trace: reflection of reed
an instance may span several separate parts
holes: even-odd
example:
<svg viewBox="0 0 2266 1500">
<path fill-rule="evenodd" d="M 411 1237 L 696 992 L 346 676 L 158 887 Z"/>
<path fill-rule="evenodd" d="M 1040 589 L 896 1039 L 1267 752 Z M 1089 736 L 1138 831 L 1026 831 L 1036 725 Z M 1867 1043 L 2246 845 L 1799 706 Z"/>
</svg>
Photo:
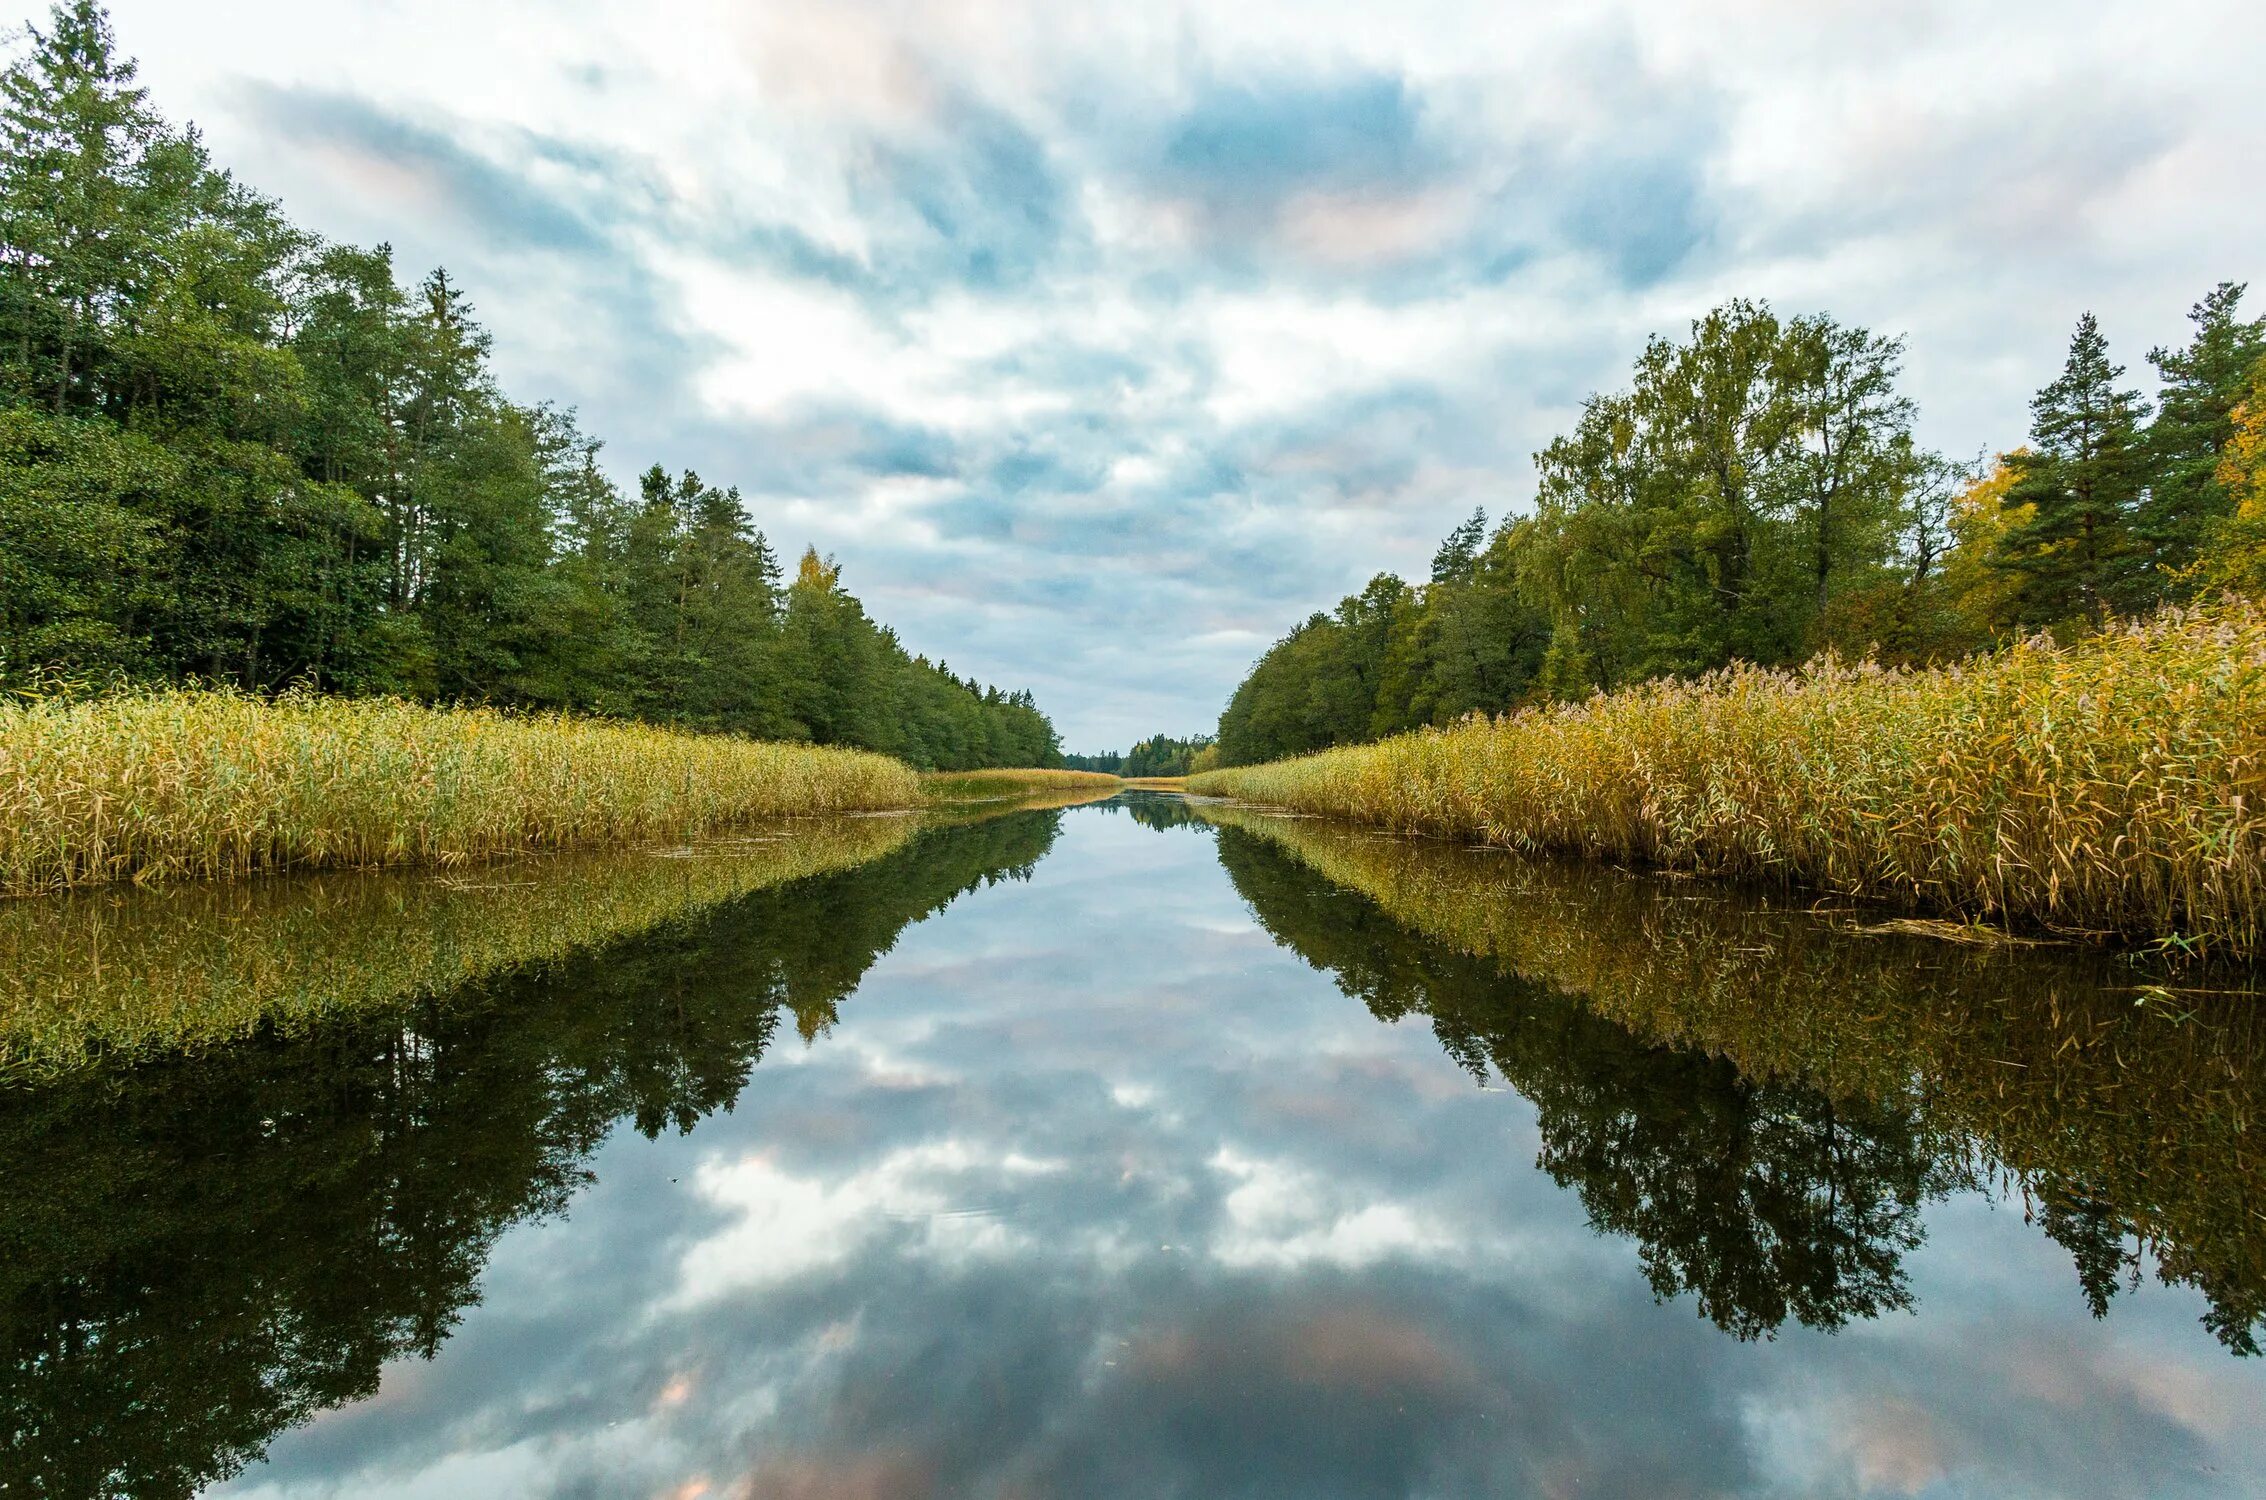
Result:
<svg viewBox="0 0 2266 1500">
<path fill-rule="evenodd" d="M 1770 904 L 1753 894 L 1568 861 L 1540 861 L 1199 803 L 1206 818 L 1263 835 L 1333 883 L 1362 893 L 1393 918 L 1433 939 L 1582 1000 L 1594 1011 L 1650 1041 L 1725 1057 L 1751 1079 L 1800 1081 L 1838 1098 L 1907 1099 L 1945 1151 L 1972 1152 L 2026 1195 L 2109 1210 L 2155 1251 L 2168 1278 L 2196 1281 L 2214 1300 L 2214 1323 L 2238 1345 L 2266 1304 L 2266 1225 L 2249 1206 L 2266 1200 L 2266 1152 L 2250 1125 L 2266 1117 L 2266 1024 L 2255 997 L 2190 992 L 2230 987 L 2228 979 L 2193 978 L 2155 989 L 2128 965 L 2085 949 L 1979 947 L 1893 932 L 1858 933 L 1856 914 Z"/>
<path fill-rule="evenodd" d="M 1086 801 L 1108 796 L 1122 789 L 1125 783 L 1113 774 L 1063 769 L 1007 768 L 969 771 L 923 773 L 920 778 L 920 794 L 930 803 L 974 802 L 1018 799 L 1043 793 L 1078 792 L 1088 794 Z"/>
<path fill-rule="evenodd" d="M 160 889 L 104 890 L 0 903 L 0 1077 L 50 1074 L 104 1055 L 136 1055 L 210 1045 L 268 1025 L 290 1028 L 340 1011 L 438 992 L 505 969 L 547 960 L 767 886 L 860 864 L 903 845 L 918 820 L 891 816 L 801 820 L 686 846 L 567 852 L 453 872 L 387 871 L 281 877 Z"/>
<path fill-rule="evenodd" d="M 957 825 L 1001 816 L 1009 813 L 1055 810 L 1107 801 L 1119 795 L 1124 787 L 1114 778 L 1105 778 L 1107 785 L 1071 783 L 1059 785 L 1036 784 L 1025 788 L 1003 783 L 974 796 L 931 796 L 925 820 L 934 825 Z"/>
</svg>

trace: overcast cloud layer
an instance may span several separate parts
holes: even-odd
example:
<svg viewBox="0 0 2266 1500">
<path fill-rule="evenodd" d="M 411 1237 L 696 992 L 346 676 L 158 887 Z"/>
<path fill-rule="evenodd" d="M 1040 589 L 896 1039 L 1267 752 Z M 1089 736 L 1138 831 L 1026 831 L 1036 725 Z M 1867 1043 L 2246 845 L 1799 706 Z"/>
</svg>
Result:
<svg viewBox="0 0 2266 1500">
<path fill-rule="evenodd" d="M 2266 113 L 2257 104 L 2266 10 L 2241 2 L 1854 6 L 1816 0 L 1515 6 L 1448 0 L 1203 6 L 599 0 L 112 1 L 119 34 L 167 113 L 202 125 L 218 158 L 329 238 L 395 244 L 406 276 L 445 262 L 470 290 L 514 397 L 577 406 L 622 478 L 657 460 L 739 486 L 776 542 L 835 551 L 871 612 L 959 671 L 1036 691 L 1075 749 L 1119 748 L 1145 732 L 1207 729 L 1247 662 L 1294 622 L 1385 568 L 1420 571 L 1439 535 L 1478 504 L 1497 516 L 1531 502 L 1531 458 L 1593 389 L 1615 386 L 1643 341 L 1736 294 L 1907 334 L 1924 437 L 1953 453 L 2014 444 L 2079 312 L 2091 307 L 2135 373 L 2215 280 L 2266 279 Z"/>
</svg>

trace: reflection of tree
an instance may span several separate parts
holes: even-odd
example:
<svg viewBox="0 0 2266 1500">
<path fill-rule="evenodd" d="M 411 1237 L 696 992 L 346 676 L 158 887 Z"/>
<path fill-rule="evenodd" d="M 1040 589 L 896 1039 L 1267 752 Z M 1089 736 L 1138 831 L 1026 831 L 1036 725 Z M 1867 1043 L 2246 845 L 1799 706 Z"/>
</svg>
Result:
<svg viewBox="0 0 2266 1500">
<path fill-rule="evenodd" d="M 1919 1205 L 1940 1186 L 1908 1110 L 1850 1108 L 1796 1083 L 1750 1083 L 1731 1064 L 1691 1050 L 1645 1042 L 1560 994 L 1429 941 L 1250 834 L 1222 828 L 1221 860 L 1263 925 L 1387 1019 L 1426 1013 L 1448 1051 L 1477 1074 L 1491 1066 L 1539 1106 L 1545 1170 L 1577 1191 L 1598 1228 L 1635 1238 L 1652 1287 L 1663 1298 L 1693 1291 L 1704 1314 L 1741 1338 L 1768 1335 L 1789 1318 L 1824 1329 L 1910 1305 L 1900 1261 L 1920 1240 Z"/>
<path fill-rule="evenodd" d="M 1537 1103 L 1545 1146 L 1540 1163 L 1558 1183 L 1576 1188 L 1596 1227 L 1636 1239 L 1650 1284 L 1662 1299 L 1692 1291 L 1704 1315 L 1744 1339 L 1767 1335 L 1789 1319 L 1827 1330 L 1911 1304 L 1900 1260 L 1922 1240 L 1918 1207 L 1934 1185 L 1909 1117 L 1892 1110 L 1844 1110 L 1810 1088 L 1749 1083 L 1726 1061 L 1649 1046 L 1609 1026 L 1604 1036 L 1583 1036 L 1578 1054 L 1509 1077 Z"/>
<path fill-rule="evenodd" d="M 2054 1181 L 2042 1185 L 2036 1218 L 2048 1236 L 2071 1253 L 2085 1299 L 2095 1318 L 2106 1317 L 2111 1300 L 2121 1287 L 2138 1285 L 2138 1249 L 2127 1244 L 2129 1228 L 2110 1202 L 2089 1195 L 2066 1183 Z"/>
<path fill-rule="evenodd" d="M 1184 828 L 1206 831 L 1211 825 L 1194 812 L 1186 798 L 1172 793 L 1132 790 L 1121 793 L 1111 801 L 1095 804 L 1104 812 L 1123 813 L 1142 826 L 1161 831 Z"/>
<path fill-rule="evenodd" d="M 931 833 L 860 869 L 765 890 L 589 955 L 401 1010 L 331 1022 L 291 1039 L 268 1035 L 206 1054 L 0 1095 L 0 1351 L 0 1492 L 34 1495 L 186 1495 L 253 1459 L 275 1433 L 329 1406 L 372 1394 L 383 1361 L 407 1353 L 434 1354 L 476 1295 L 476 1278 L 497 1235 L 516 1221 L 560 1211 L 586 1177 L 585 1157 L 624 1118 L 648 1136 L 690 1125 L 736 1098 L 787 1010 L 828 1017 L 903 928 L 982 882 L 1026 873 L 1051 843 L 1060 815 L 1030 814 Z"/>
<path fill-rule="evenodd" d="M 2020 1191 L 2044 1230 L 2071 1253 L 2086 1302 L 2100 1313 L 2152 1256 L 2164 1282 L 2197 1286 L 2209 1301 L 2204 1323 L 2234 1353 L 2254 1353 L 2266 1309 L 2266 1223 L 2250 1207 L 2266 1192 L 2266 1157 L 2250 1124 L 2266 1113 L 2266 1014 L 2246 995 L 2188 1008 L 2135 1003 L 2130 964 L 2084 949 L 2011 950 L 1845 932 L 1819 916 L 1734 890 L 1665 883 L 1593 865 L 1528 861 L 1206 805 L 1223 830 L 1223 859 L 1261 835 L 1270 882 L 1296 907 L 1328 912 L 1289 938 L 1387 1016 L 1427 1010 L 1450 1050 L 1470 1067 L 1494 1063 L 1549 1110 L 1554 1077 L 1581 1077 L 1613 1049 L 1591 1042 L 1568 1051 L 1582 1063 L 1540 1069 L 1487 1039 L 1501 1028 L 1483 1018 L 1455 1020 L 1454 990 L 1429 977 L 1447 958 L 1483 966 L 1496 995 L 1516 985 L 1620 1030 L 1647 1057 L 1666 1051 L 1722 1060 L 1758 1117 L 1778 1121 L 1793 1107 L 1776 1091 L 1798 1084 L 1799 1117 L 1816 1120 L 1816 1100 L 1830 1100 L 1832 1129 L 1847 1127 L 1931 1162 L 1926 1186 L 1985 1179 Z M 1897 1239 L 1892 1198 L 1831 1208 L 1875 1220 L 1879 1244 Z M 1374 935 L 1359 953 L 1324 948 L 1340 929 Z M 2243 976 L 2192 976 L 2176 984 L 2244 988 Z M 1610 1196 L 1589 1206 L 1606 1223 L 1624 1209 Z M 1750 1134 L 1729 1133 L 1725 1149 L 1753 1150 Z"/>
</svg>

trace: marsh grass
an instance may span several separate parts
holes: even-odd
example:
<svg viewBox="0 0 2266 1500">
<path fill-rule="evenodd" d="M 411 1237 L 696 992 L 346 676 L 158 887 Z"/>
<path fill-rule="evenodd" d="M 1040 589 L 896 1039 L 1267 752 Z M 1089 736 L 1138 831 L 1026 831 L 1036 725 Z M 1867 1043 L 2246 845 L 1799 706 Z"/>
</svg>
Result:
<svg viewBox="0 0 2266 1500">
<path fill-rule="evenodd" d="M 1081 801 L 1112 794 L 1126 784 L 1112 774 L 1061 769 L 1003 768 L 973 771 L 924 773 L 920 778 L 921 793 L 929 802 L 945 804 L 1027 799 L 1044 794 L 1086 794 Z"/>
<path fill-rule="evenodd" d="M 264 870 L 454 864 L 496 856 L 593 844 L 698 837 L 756 818 L 914 807 L 921 801 L 914 772 L 893 759 L 854 750 L 756 742 L 561 715 L 524 716 L 483 709 L 434 709 L 404 702 L 295 696 L 269 700 L 230 692 L 171 690 L 0 706 L 0 893 L 31 894 L 118 881 L 243 875 Z"/>
<path fill-rule="evenodd" d="M 0 904 L 0 1081 L 33 1081 L 91 1063 L 214 1046 L 271 1026 L 287 1033 L 331 1016 L 448 992 L 465 983 L 639 932 L 752 891 L 865 863 L 901 847 L 917 826 L 912 818 L 840 817 L 755 826 L 741 834 L 684 845 L 577 850 L 496 861 L 453 871 L 397 870 L 314 873 L 147 888 L 115 886 Z"/>
<path fill-rule="evenodd" d="M 2159 939 L 2239 957 L 2266 954 L 2266 610 L 2232 605 L 2160 615 L 2066 647 L 2036 640 L 1961 666 L 1909 673 L 1825 662 L 1796 673 L 1738 667 L 1691 682 L 1662 682 L 1566 706 L 1482 719 L 1268 765 L 1191 777 L 1188 790 L 1466 841 L 1794 883 L 1919 906 L 1965 920 L 1997 920 L 2130 940 Z"/>
</svg>

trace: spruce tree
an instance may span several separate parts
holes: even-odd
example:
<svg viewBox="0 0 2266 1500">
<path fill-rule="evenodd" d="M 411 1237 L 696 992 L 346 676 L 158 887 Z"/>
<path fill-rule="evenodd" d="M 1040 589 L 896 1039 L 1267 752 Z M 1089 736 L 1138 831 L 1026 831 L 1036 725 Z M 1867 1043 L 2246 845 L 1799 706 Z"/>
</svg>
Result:
<svg viewBox="0 0 2266 1500">
<path fill-rule="evenodd" d="M 1470 517 L 1450 532 L 1437 549 L 1431 565 L 1431 583 L 1436 584 L 1468 583 L 1471 579 L 1478 555 L 1486 537 L 1486 516 L 1483 508 L 1475 508 Z"/>
<path fill-rule="evenodd" d="M 2195 332 L 2184 350 L 2154 349 L 2148 357 L 2162 379 L 2158 413 L 2147 432 L 2148 489 L 2135 520 L 2134 533 L 2151 551 L 2151 568 L 2159 592 L 2176 595 L 2191 591 L 2180 575 L 2193 566 L 2208 534 L 2235 506 L 2217 471 L 2235 430 L 2235 411 L 2247 388 L 2249 372 L 2266 353 L 2266 319 L 2243 321 L 2236 315 L 2246 288 L 2240 283 L 2220 283 L 2189 313 Z"/>
<path fill-rule="evenodd" d="M 2016 604 L 2020 625 L 2032 628 L 2069 623 L 2104 624 L 2112 613 L 2139 603 L 2146 590 L 2145 555 L 2132 530 L 2144 474 L 2140 424 L 2148 409 L 2136 391 L 2118 388 L 2125 368 L 2112 364 L 2095 316 L 2088 312 L 2079 319 L 2062 374 L 2032 399 L 2031 449 L 2008 459 L 2015 472 L 2007 503 L 2034 507 L 2028 519 L 2003 536 L 1998 564 L 2020 575 Z"/>
</svg>

